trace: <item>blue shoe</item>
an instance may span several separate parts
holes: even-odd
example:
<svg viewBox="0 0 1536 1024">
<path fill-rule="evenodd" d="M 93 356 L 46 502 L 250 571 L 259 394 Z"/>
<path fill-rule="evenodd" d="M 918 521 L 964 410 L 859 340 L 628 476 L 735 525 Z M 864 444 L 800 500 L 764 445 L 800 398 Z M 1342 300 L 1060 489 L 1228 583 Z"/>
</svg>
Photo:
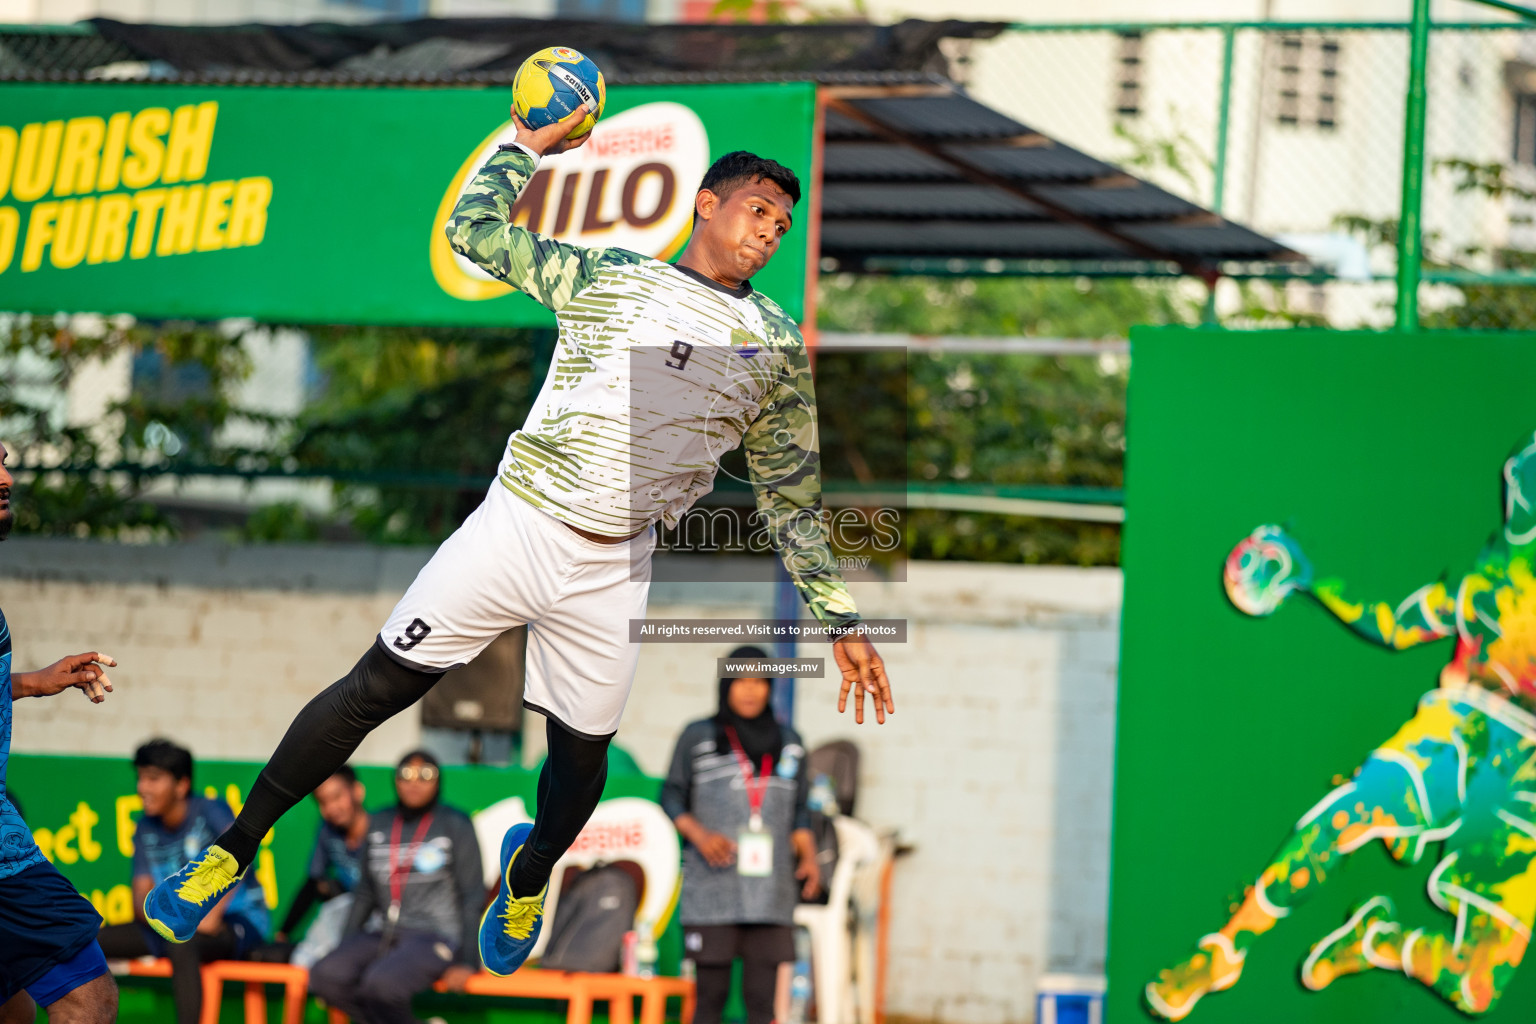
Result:
<svg viewBox="0 0 1536 1024">
<path fill-rule="evenodd" d="M 526 961 L 537 941 L 542 923 L 547 886 L 535 896 L 515 898 L 511 890 L 512 866 L 532 830 L 532 824 L 520 824 L 508 830 L 503 840 L 501 851 L 502 872 L 498 894 L 483 915 L 479 931 L 479 950 L 482 963 L 488 972 L 497 976 L 510 976 Z"/>
<path fill-rule="evenodd" d="M 240 879 L 243 874 L 235 858 L 217 845 L 211 845 L 196 859 L 157 884 L 146 897 L 144 907 L 146 921 L 154 931 L 170 942 L 185 943 L 191 939 L 203 918 Z"/>
</svg>

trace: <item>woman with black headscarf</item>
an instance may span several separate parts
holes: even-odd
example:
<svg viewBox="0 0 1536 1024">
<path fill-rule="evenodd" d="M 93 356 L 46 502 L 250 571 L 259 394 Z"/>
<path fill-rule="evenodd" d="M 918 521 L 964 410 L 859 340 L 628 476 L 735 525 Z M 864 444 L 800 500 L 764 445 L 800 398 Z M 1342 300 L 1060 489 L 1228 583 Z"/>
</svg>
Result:
<svg viewBox="0 0 1536 1024">
<path fill-rule="evenodd" d="M 685 840 L 681 916 L 685 932 L 685 953 L 697 969 L 697 1002 L 693 1024 L 719 1024 L 728 994 L 733 960 L 743 960 L 743 994 L 749 1024 L 772 1022 L 778 964 L 794 959 L 793 912 L 800 896 L 813 897 L 820 887 L 815 841 L 808 824 L 806 755 L 797 732 L 776 720 L 771 709 L 772 686 L 768 677 L 746 675 L 719 679 L 719 705 L 715 716 L 688 724 L 678 741 L 660 801 Z M 762 661 L 769 656 L 756 646 L 732 650 L 727 662 Z"/>
</svg>

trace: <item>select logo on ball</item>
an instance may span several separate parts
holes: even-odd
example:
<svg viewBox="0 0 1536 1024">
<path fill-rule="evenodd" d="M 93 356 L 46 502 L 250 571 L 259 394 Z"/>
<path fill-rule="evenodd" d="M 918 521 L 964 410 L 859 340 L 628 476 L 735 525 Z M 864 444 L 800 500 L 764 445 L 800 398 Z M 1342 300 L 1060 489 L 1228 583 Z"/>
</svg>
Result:
<svg viewBox="0 0 1536 1024">
<path fill-rule="evenodd" d="M 583 55 L 571 48 L 565 47 L 553 47 L 552 52 L 559 59 L 573 62 L 582 60 Z"/>
<path fill-rule="evenodd" d="M 709 141 L 703 123 L 688 106 L 658 101 L 605 118 L 584 146 L 558 156 L 546 157 L 512 209 L 513 221 L 527 230 L 582 247 L 621 247 L 666 261 L 681 251 L 691 232 L 693 197 L 709 163 Z M 429 244 L 430 263 L 435 280 L 446 293 L 463 300 L 484 300 L 507 294 L 513 289 L 452 251 L 442 228 L 468 184 L 501 144 L 514 141 L 516 127 L 509 121 L 486 138 L 466 159 L 445 192 L 437 212 Z"/>
</svg>

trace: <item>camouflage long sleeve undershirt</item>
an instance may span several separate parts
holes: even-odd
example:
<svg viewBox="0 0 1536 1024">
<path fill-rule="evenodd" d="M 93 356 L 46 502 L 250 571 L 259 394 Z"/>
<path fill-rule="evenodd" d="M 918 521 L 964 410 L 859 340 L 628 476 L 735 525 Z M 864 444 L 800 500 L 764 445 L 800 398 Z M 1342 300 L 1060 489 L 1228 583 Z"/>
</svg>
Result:
<svg viewBox="0 0 1536 1024">
<path fill-rule="evenodd" d="M 793 321 L 771 300 L 747 286 L 736 293 L 653 259 L 621 248 L 583 249 L 529 232 L 512 219 L 517 198 L 537 169 L 538 161 L 519 147 L 502 147 L 477 174 L 460 198 L 445 228 L 454 251 L 557 313 L 560 335 L 551 369 L 522 429 L 512 433 L 499 475 L 504 486 L 557 519 L 596 533 L 623 537 L 659 521 L 674 528 L 693 503 L 712 489 L 720 455 L 743 445 L 760 518 L 804 601 L 820 623 L 840 629 L 860 621 L 834 557 L 822 511 L 814 389 L 805 343 Z"/>
</svg>

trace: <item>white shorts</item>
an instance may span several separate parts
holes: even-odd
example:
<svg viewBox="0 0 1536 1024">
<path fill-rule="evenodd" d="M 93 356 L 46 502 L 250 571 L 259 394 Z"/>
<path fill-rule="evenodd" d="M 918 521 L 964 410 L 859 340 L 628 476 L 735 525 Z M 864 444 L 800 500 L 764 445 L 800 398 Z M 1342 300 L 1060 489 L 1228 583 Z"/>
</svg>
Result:
<svg viewBox="0 0 1536 1024">
<path fill-rule="evenodd" d="M 518 625 L 528 625 L 524 705 L 589 738 L 609 737 L 616 731 L 633 681 L 640 645 L 630 642 L 630 619 L 644 619 L 656 536 L 653 528 L 627 541 L 607 545 L 587 539 L 494 482 L 481 506 L 446 540 L 419 573 L 379 634 L 382 647 L 397 660 L 416 668 L 442 672 L 471 662 L 500 634 Z"/>
</svg>

